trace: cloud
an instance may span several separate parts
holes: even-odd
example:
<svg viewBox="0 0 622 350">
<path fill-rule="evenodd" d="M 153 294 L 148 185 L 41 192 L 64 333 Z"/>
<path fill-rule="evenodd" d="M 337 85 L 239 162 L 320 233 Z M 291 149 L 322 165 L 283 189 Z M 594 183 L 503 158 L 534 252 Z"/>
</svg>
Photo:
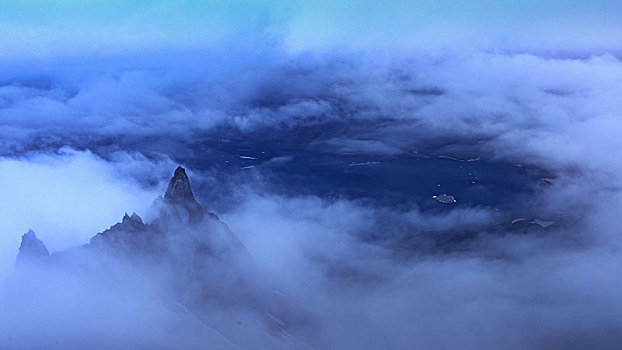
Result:
<svg viewBox="0 0 622 350">
<path fill-rule="evenodd" d="M 0 192 L 3 194 L 0 201 L 0 220 L 2 224 L 2 232 L 0 246 L 3 256 L 0 266 L 3 278 L 11 270 L 20 244 L 21 235 L 32 228 L 46 244 L 51 251 L 63 250 L 73 246 L 84 244 L 96 233 L 119 221 L 125 212 L 143 213 L 151 203 L 159 194 L 155 187 L 145 188 L 136 179 L 148 169 L 140 159 L 129 155 L 118 155 L 116 162 L 107 162 L 89 152 L 78 152 L 67 148 L 56 154 L 33 154 L 26 157 L 0 159 L 0 171 L 3 175 L 3 180 L 0 184 Z M 154 185 L 161 186 L 160 180 Z"/>
<path fill-rule="evenodd" d="M 407 213 L 375 209 L 347 201 L 330 202 L 312 197 L 285 198 L 246 195 L 244 204 L 223 216 L 247 247 L 259 266 L 277 288 L 311 317 L 310 323 L 290 331 L 318 348 L 338 349 L 343 348 L 377 349 L 387 346 L 397 349 L 440 347 L 445 348 L 462 347 L 467 349 L 578 348 L 593 345 L 614 349 L 619 339 L 619 318 L 612 307 L 622 301 L 617 291 L 622 281 L 612 277 L 612 268 L 620 258 L 619 251 L 600 246 L 565 245 L 569 232 L 581 229 L 568 227 L 548 231 L 547 236 L 513 234 L 507 231 L 504 235 L 482 234 L 475 239 L 479 244 L 464 252 L 438 253 L 402 260 L 396 259 L 395 253 L 374 243 L 365 243 L 356 238 L 363 232 L 378 230 L 379 242 L 388 239 L 387 231 L 402 228 L 402 235 L 423 235 L 427 225 L 444 224 L 455 230 L 495 222 L 494 215 L 466 211 L 435 217 L 414 211 Z M 386 216 L 411 221 L 404 225 L 386 225 Z M 501 258 L 511 249 L 513 258 Z"/>
<path fill-rule="evenodd" d="M 173 348 L 202 349 L 207 344 L 216 349 L 240 349 L 213 328 L 208 326 L 171 295 L 169 286 L 164 282 L 168 280 L 171 272 L 163 266 L 153 267 L 153 262 L 136 255 L 131 261 L 92 250 L 85 252 L 76 249 L 55 264 L 45 265 L 31 264 L 21 265 L 17 272 L 2 284 L 0 291 L 0 304 L 4 311 L 0 317 L 0 344 L 6 349 L 61 347 L 67 349 L 79 349 L 85 346 L 95 349 L 104 349 L 112 347 L 124 348 L 129 346 L 135 348 L 168 349 Z M 63 268 L 63 259 L 78 265 Z"/>
<path fill-rule="evenodd" d="M 550 144 L 547 148 L 572 149 L 570 142 L 576 138 L 574 128 L 600 130 L 604 124 L 615 126 L 617 88 L 620 77 L 620 61 L 613 56 L 605 55 L 584 59 L 547 58 L 531 54 L 515 55 L 488 53 L 450 55 L 443 58 L 428 55 L 385 57 L 373 54 L 360 58 L 354 55 L 290 56 L 268 48 L 253 52 L 257 59 L 251 62 L 237 60 L 249 51 L 226 51 L 220 56 L 208 53 L 180 53 L 175 60 L 154 56 L 133 57 L 144 62 L 142 66 L 114 59 L 107 64 L 76 61 L 71 69 L 50 63 L 44 70 L 29 70 L 27 74 L 16 68 L 12 76 L 6 72 L 6 83 L 0 90 L 3 143 L 4 154 L 36 147 L 58 147 L 67 144 L 80 148 L 96 148 L 113 140 L 121 144 L 136 144 L 145 139 L 165 136 L 169 144 L 187 143 L 188 135 L 220 132 L 224 127 L 250 134 L 262 130 L 272 130 L 276 135 L 299 128 L 332 123 L 335 127 L 326 129 L 319 142 L 340 139 L 342 143 L 366 141 L 399 149 L 455 138 L 492 140 L 499 153 L 518 144 L 521 152 L 542 153 L 540 144 Z M 579 156 L 578 149 L 555 157 L 557 162 L 572 162 L 562 157 Z M 592 136 L 581 143 L 606 142 L 611 139 Z M 594 145 L 580 149 L 601 148 L 606 145 Z M 190 66 L 188 73 L 181 69 Z"/>
<path fill-rule="evenodd" d="M 292 334 L 318 348 L 338 349 L 413 348 L 615 348 L 620 342 L 620 283 L 615 270 L 620 261 L 619 213 L 622 206 L 620 148 L 622 79 L 620 9 L 618 2 L 500 2 L 473 1 L 462 4 L 397 1 L 380 5 L 367 1 L 270 3 L 230 2 L 200 3 L 151 1 L 141 5 L 124 1 L 89 6 L 65 0 L 61 6 L 27 1 L 0 4 L 1 59 L 5 68 L 0 73 L 0 219 L 2 223 L 0 275 L 9 273 L 22 234 L 32 227 L 53 252 L 82 243 L 120 219 L 124 212 L 143 214 L 178 162 L 198 165 L 191 178 L 199 193 L 237 233 L 255 259 L 262 281 L 279 290 L 304 316 L 291 323 Z M 273 147 L 278 150 L 269 164 L 302 161 L 305 155 L 355 156 L 397 160 L 401 157 L 450 156 L 462 165 L 470 158 L 507 166 L 520 165 L 527 178 L 548 184 L 531 187 L 505 211 L 479 206 L 434 211 L 410 201 L 404 206 L 308 193 L 312 175 L 270 185 L 270 169 L 260 166 L 221 170 L 226 153 L 213 143 L 233 144 L 235 156 Z M 145 298 L 139 293 L 158 285 L 158 280 L 137 281 L 122 273 L 119 278 L 136 282 L 117 292 L 98 289 L 104 281 L 77 281 L 61 273 L 44 282 L 55 292 L 68 283 L 76 285 L 75 295 L 51 294 L 30 305 L 29 313 L 58 312 L 64 330 L 78 324 L 72 314 L 94 323 L 102 317 L 117 335 L 126 333 L 112 322 L 120 315 L 146 314 L 135 318 L 137 332 L 147 328 L 168 329 L 172 315 L 158 293 Z M 548 229 L 518 229 L 510 223 L 523 215 L 556 222 Z M 246 313 L 209 305 L 215 315 L 230 313 L 251 323 L 258 321 Z M 98 311 L 89 317 L 71 305 L 72 295 Z M 25 334 L 33 331 L 27 320 L 14 327 Z M 54 332 L 52 323 L 36 323 L 36 330 Z M 142 274 L 123 263 L 119 269 Z"/>
</svg>

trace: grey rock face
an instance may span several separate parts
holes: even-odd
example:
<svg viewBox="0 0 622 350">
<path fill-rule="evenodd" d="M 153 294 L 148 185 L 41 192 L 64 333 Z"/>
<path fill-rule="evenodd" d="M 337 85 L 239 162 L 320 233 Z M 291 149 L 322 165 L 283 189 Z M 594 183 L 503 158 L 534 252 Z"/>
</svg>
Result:
<svg viewBox="0 0 622 350">
<path fill-rule="evenodd" d="M 122 223 L 125 223 L 138 225 L 143 224 L 142 218 L 135 213 L 132 213 L 132 215 L 130 217 L 126 212 L 122 219 Z"/>
<path fill-rule="evenodd" d="M 167 203 L 175 206 L 182 207 L 187 210 L 192 220 L 202 216 L 208 212 L 196 201 L 196 200 L 192 191 L 188 177 L 184 168 L 180 166 L 178 166 L 174 173 L 174 174 L 169 183 L 164 198 Z"/>
<path fill-rule="evenodd" d="M 44 263 L 49 259 L 50 255 L 48 250 L 44 243 L 40 240 L 32 230 L 30 230 L 22 236 L 22 240 L 18 255 L 17 257 L 16 266 L 20 266 L 25 264 L 36 263 Z"/>
<path fill-rule="evenodd" d="M 120 252 L 136 254 L 151 250 L 158 243 L 157 239 L 159 235 L 155 234 L 150 228 L 138 215 L 134 213 L 130 216 L 126 212 L 121 222 L 114 225 L 100 233 L 96 234 L 90 241 L 91 245 L 99 247 L 106 245 L 113 247 Z"/>
<path fill-rule="evenodd" d="M 171 203 L 176 204 L 182 204 L 197 203 L 192 191 L 189 180 L 184 168 L 180 166 L 178 166 L 174 173 L 174 174 L 170 181 L 166 192 L 164 197 Z"/>
</svg>

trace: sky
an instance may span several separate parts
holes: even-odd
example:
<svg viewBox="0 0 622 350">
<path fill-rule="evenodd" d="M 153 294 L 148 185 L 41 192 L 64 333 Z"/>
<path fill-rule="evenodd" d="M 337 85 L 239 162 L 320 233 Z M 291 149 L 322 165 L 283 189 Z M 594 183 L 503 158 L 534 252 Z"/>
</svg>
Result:
<svg viewBox="0 0 622 350">
<path fill-rule="evenodd" d="M 471 50 L 531 51 L 547 54 L 586 54 L 611 50 L 619 52 L 621 29 L 618 19 L 622 11 L 622 5 L 616 1 L 549 1 L 545 3 L 530 0 L 505 2 L 491 1 L 290 1 L 143 1 L 139 3 L 128 1 L 12 1 L 1 4 L 0 13 L 3 35 L 3 59 L 22 59 L 38 57 L 98 55 L 110 55 L 176 49 L 199 49 L 225 43 L 242 46 L 273 45 L 289 53 L 317 50 L 359 50 L 378 49 L 394 53 L 398 50 L 413 51 Z"/>
<path fill-rule="evenodd" d="M 32 228 L 53 253 L 87 243 L 92 236 L 119 221 L 126 212 L 148 217 L 149 207 L 163 192 L 177 164 L 185 165 L 199 201 L 228 224 L 254 257 L 259 277 L 285 293 L 308 321 L 291 332 L 315 348 L 406 349 L 418 348 L 517 349 L 617 348 L 622 332 L 622 320 L 616 311 L 622 303 L 621 255 L 622 161 L 616 153 L 622 146 L 622 2 L 616 1 L 90 1 L 13 1 L 0 3 L 0 278 L 10 277 L 22 234 Z M 389 164 L 415 155 L 449 156 L 531 169 L 551 183 L 511 199 L 518 212 L 502 212 L 488 205 L 462 205 L 446 211 L 429 211 L 414 200 L 406 205 L 317 193 L 304 183 L 319 182 L 313 173 L 274 185 L 272 167 L 293 164 L 303 155 L 338 157 L 348 155 Z M 121 314 L 145 327 L 170 328 L 170 311 L 157 291 L 140 304 L 131 283 L 90 315 L 80 313 L 67 295 L 50 293 L 30 310 L 68 310 L 59 323 L 42 313 L 37 326 L 42 335 L 79 326 L 77 318 L 95 322 Z M 212 160 L 209 145 L 240 142 L 250 152 L 244 141 L 299 151 L 266 159 L 262 166 L 230 173 L 199 165 Z M 500 220 L 521 219 L 522 215 L 557 222 L 543 233 L 518 234 L 498 227 Z M 53 275 L 44 281 L 55 291 L 70 281 L 76 285 L 73 296 L 90 304 L 100 284 Z M 476 231 L 471 241 L 446 248 L 435 246 L 442 233 Z M 14 307 L 0 323 L 23 335 L 33 330 Z M 127 279 L 147 271 L 121 263 L 120 278 Z M 138 291 L 148 290 L 161 281 L 136 281 Z M 131 310 L 153 312 L 153 321 L 137 316 Z M 405 257 L 395 243 L 415 245 Z M 110 334 L 128 335 L 111 321 Z M 158 342 L 157 331 L 140 335 Z M 11 305 L 4 293 L 0 293 L 0 305 Z M 239 313 L 253 325 L 252 316 Z M 30 293 L 39 290 L 34 281 Z"/>
</svg>

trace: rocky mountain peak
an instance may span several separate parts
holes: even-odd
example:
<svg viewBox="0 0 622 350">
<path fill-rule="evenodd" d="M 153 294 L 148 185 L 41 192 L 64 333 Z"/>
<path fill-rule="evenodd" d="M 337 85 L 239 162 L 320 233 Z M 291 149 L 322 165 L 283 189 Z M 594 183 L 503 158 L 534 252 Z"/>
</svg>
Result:
<svg viewBox="0 0 622 350">
<path fill-rule="evenodd" d="M 28 263 L 35 262 L 42 262 L 48 259 L 50 255 L 48 250 L 44 243 L 40 240 L 32 230 L 30 230 L 22 236 L 22 240 L 18 255 L 16 264 L 19 265 L 28 262 Z"/>
<path fill-rule="evenodd" d="M 134 214 L 133 212 L 131 216 L 126 213 L 125 213 L 122 219 L 122 223 L 133 224 L 143 224 L 142 218 L 135 213 Z"/>
<path fill-rule="evenodd" d="M 196 200 L 192 191 L 188 177 L 184 168 L 180 166 L 178 166 L 174 173 L 174 174 L 170 181 L 166 192 L 164 196 L 164 202 L 178 208 L 182 208 L 187 212 L 188 218 L 192 221 L 200 221 L 205 215 L 209 214 Z"/>
<path fill-rule="evenodd" d="M 184 205 L 197 203 L 192 191 L 188 177 L 184 168 L 180 166 L 178 166 L 174 173 L 174 174 L 170 181 L 166 192 L 164 198 L 170 202 L 174 204 L 180 204 Z"/>
</svg>

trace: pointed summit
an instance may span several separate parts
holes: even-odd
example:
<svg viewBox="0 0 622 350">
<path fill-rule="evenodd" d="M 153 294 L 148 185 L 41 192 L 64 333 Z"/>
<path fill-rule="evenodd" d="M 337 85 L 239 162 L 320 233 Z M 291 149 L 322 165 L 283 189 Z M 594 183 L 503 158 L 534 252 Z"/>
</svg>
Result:
<svg viewBox="0 0 622 350">
<path fill-rule="evenodd" d="M 143 224 L 142 218 L 137 214 L 134 211 L 131 216 L 126 213 L 124 215 L 122 219 L 122 223 L 128 223 L 139 224 Z"/>
<path fill-rule="evenodd" d="M 179 165 L 170 181 L 166 192 L 164 197 L 172 203 L 179 204 L 186 204 L 190 202 L 196 202 L 192 190 L 190 186 L 189 180 L 184 168 Z"/>
<path fill-rule="evenodd" d="M 178 166 L 174 173 L 174 174 L 169 183 L 164 198 L 168 203 L 184 207 L 189 212 L 192 217 L 206 213 L 206 211 L 196 200 L 192 191 L 188 177 L 184 168 L 180 166 Z"/>
<path fill-rule="evenodd" d="M 22 265 L 26 263 L 38 263 L 45 262 L 50 256 L 49 252 L 44 243 L 40 240 L 39 240 L 34 231 L 30 230 L 22 236 L 22 240 L 21 244 L 17 258 L 16 265 Z"/>
</svg>

